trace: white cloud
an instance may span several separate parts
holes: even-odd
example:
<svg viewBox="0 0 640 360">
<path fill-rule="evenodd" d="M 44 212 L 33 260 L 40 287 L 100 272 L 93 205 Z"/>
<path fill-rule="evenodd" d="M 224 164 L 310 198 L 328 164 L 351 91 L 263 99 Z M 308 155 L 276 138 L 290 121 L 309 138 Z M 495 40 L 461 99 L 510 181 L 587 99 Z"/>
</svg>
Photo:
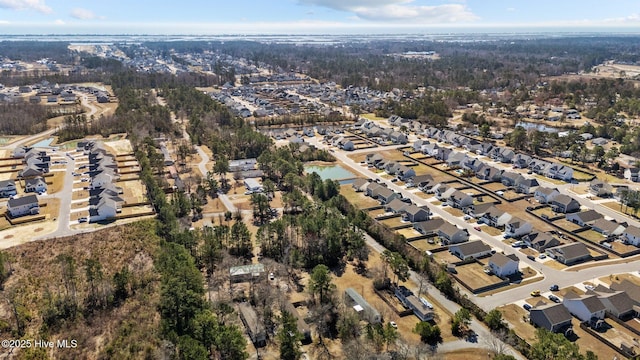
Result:
<svg viewBox="0 0 640 360">
<path fill-rule="evenodd" d="M 89 20 L 97 18 L 97 17 L 93 11 L 87 9 L 79 8 L 75 8 L 70 13 L 71 17 L 81 20 Z"/>
<path fill-rule="evenodd" d="M 45 0 L 0 0 L 0 8 L 16 10 L 34 10 L 43 13 L 48 14 L 53 12 L 52 8 L 45 4 Z"/>
<path fill-rule="evenodd" d="M 606 19 L 603 21 L 606 23 L 636 23 L 640 22 L 640 14 L 636 13 L 629 15 L 625 17 Z"/>
<path fill-rule="evenodd" d="M 63 20 L 59 19 L 56 19 L 54 22 L 55 25 L 64 25 L 66 24 Z"/>
<path fill-rule="evenodd" d="M 510 7 L 506 9 L 508 12 L 515 12 L 516 10 L 516 8 L 512 7 Z"/>
<path fill-rule="evenodd" d="M 345 11 L 353 13 L 360 19 L 371 20 L 394 21 L 411 21 L 426 24 L 440 24 L 473 21 L 479 19 L 465 4 L 448 4 L 432 6 L 412 5 L 415 0 L 354 0 L 350 1 L 342 0 L 297 0 L 300 4 L 321 6 L 341 11 Z"/>
</svg>

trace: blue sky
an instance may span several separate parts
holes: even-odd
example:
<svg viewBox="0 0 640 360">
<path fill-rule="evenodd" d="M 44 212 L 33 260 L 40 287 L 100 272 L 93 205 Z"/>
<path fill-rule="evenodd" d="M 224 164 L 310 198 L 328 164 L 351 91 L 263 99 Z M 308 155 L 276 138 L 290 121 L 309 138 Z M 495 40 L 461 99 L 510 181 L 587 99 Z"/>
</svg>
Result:
<svg viewBox="0 0 640 360">
<path fill-rule="evenodd" d="M 198 34 L 275 33 L 395 33 L 457 29 L 527 29 L 564 28 L 568 31 L 617 30 L 640 32 L 640 0 L 383 0 L 185 0 L 175 1 L 127 0 L 88 1 L 74 0 L 0 0 L 0 33 L 10 34 Z"/>
</svg>

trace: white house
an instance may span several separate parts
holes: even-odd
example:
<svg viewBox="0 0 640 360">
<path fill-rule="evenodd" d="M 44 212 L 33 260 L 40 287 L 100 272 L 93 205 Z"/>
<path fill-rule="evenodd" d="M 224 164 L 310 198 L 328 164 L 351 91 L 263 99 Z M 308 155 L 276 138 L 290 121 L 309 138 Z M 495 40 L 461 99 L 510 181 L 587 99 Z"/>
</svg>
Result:
<svg viewBox="0 0 640 360">
<path fill-rule="evenodd" d="M 497 253 L 492 255 L 489 261 L 488 265 L 491 271 L 496 275 L 500 277 L 505 277 L 510 275 L 515 274 L 519 271 L 518 264 L 519 266 L 519 259 L 515 254 L 505 255 Z"/>
<path fill-rule="evenodd" d="M 581 296 L 572 291 L 568 291 L 563 298 L 563 304 L 571 314 L 572 314 L 582 321 L 587 322 L 596 319 L 602 320 L 605 316 L 606 307 L 604 305 L 596 295 L 583 295 Z"/>
<path fill-rule="evenodd" d="M 444 244 L 456 244 L 468 241 L 469 237 L 469 232 L 465 229 L 461 229 L 450 223 L 445 222 L 438 228 L 437 233 Z"/>
<path fill-rule="evenodd" d="M 493 206 L 486 211 L 484 215 L 480 219 L 480 221 L 490 226 L 498 228 L 506 225 L 512 217 L 509 213 L 497 208 L 497 207 Z"/>
<path fill-rule="evenodd" d="M 507 223 L 505 227 L 505 237 L 519 238 L 530 233 L 533 227 L 531 223 L 517 217 L 512 217 Z"/>
<path fill-rule="evenodd" d="M 96 214 L 92 214 L 89 219 L 92 221 L 98 221 L 115 218 L 121 210 L 121 208 L 115 200 L 108 197 L 102 197 L 98 204 L 95 206 Z"/>
<path fill-rule="evenodd" d="M 101 188 L 113 182 L 114 178 L 113 175 L 103 171 L 103 172 L 95 176 L 91 179 L 91 186 L 96 189 Z"/>
<path fill-rule="evenodd" d="M 47 185 L 43 178 L 41 177 L 38 177 L 34 178 L 25 180 L 25 192 L 31 192 L 42 193 L 47 191 Z"/>
<path fill-rule="evenodd" d="M 451 245 L 449 248 L 450 253 L 463 260 L 467 260 L 473 258 L 477 258 L 485 256 L 491 254 L 491 247 L 480 240 Z"/>
<path fill-rule="evenodd" d="M 638 182 L 640 179 L 639 172 L 640 174 L 640 169 L 636 168 L 629 168 L 624 171 L 624 178 L 630 180 L 634 182 Z"/>
<path fill-rule="evenodd" d="M 630 225 L 632 226 L 628 226 L 622 235 L 626 242 L 635 246 L 640 246 L 640 228 Z"/>
<path fill-rule="evenodd" d="M 0 181 L 0 197 L 9 197 L 17 194 L 17 191 L 14 180 L 8 179 L 10 180 L 6 180 Z"/>
<path fill-rule="evenodd" d="M 610 221 L 602 218 L 595 221 L 592 226 L 592 229 L 602 234 L 603 236 L 620 235 L 625 231 L 625 226 L 621 224 L 614 221 Z"/>
<path fill-rule="evenodd" d="M 534 193 L 534 198 L 539 202 L 543 204 L 546 204 L 551 202 L 556 196 L 560 194 L 558 190 L 545 187 L 538 187 Z"/>
<path fill-rule="evenodd" d="M 26 215 L 34 215 L 39 213 L 39 205 L 38 200 L 36 195 L 30 195 L 8 200 L 7 206 L 7 210 L 11 216 L 14 218 Z"/>
<path fill-rule="evenodd" d="M 257 180 L 252 178 L 249 178 L 244 180 L 244 184 L 247 191 L 252 192 L 262 192 L 263 190 L 263 186 Z"/>
<path fill-rule="evenodd" d="M 574 223 L 584 227 L 584 226 L 591 225 L 597 220 L 603 218 L 603 215 L 594 210 L 590 209 L 581 212 L 568 214 L 566 216 L 566 220 Z"/>
</svg>

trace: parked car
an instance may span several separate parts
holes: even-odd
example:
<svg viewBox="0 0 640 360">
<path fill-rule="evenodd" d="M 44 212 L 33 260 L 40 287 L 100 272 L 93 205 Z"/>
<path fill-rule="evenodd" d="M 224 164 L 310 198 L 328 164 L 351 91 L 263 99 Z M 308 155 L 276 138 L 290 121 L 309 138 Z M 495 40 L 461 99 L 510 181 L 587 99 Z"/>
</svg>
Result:
<svg viewBox="0 0 640 360">
<path fill-rule="evenodd" d="M 478 231 L 482 231 L 481 228 L 476 226 L 475 228 L 474 226 L 474 230 Z"/>
<path fill-rule="evenodd" d="M 555 284 L 550 286 L 550 291 L 557 291 L 559 290 L 559 286 Z"/>
<path fill-rule="evenodd" d="M 540 290 L 535 290 L 533 291 L 529 294 L 533 297 L 541 296 L 540 295 Z"/>
<path fill-rule="evenodd" d="M 78 220 L 79 223 L 83 223 L 88 221 L 88 218 L 86 217 L 80 217 Z"/>
<path fill-rule="evenodd" d="M 541 259 L 545 259 L 546 257 L 546 255 L 544 254 L 540 254 L 539 257 Z"/>
<path fill-rule="evenodd" d="M 524 304 L 523 307 L 525 310 L 530 311 L 532 307 L 530 304 Z"/>
<path fill-rule="evenodd" d="M 553 295 L 549 295 L 549 299 L 554 302 L 556 303 L 560 303 L 560 299 L 557 296 Z"/>
<path fill-rule="evenodd" d="M 535 256 L 531 255 L 527 255 L 527 258 L 530 260 L 534 261 L 536 260 Z"/>
</svg>

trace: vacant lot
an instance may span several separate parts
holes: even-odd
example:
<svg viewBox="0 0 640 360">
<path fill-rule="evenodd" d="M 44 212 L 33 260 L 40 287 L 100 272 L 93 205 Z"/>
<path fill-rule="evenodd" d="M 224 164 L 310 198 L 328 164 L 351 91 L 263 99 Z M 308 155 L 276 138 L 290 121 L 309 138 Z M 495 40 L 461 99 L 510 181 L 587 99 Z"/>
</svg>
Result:
<svg viewBox="0 0 640 360">
<path fill-rule="evenodd" d="M 611 275 L 599 278 L 599 280 L 608 285 L 609 285 L 613 282 L 622 282 L 623 280 L 627 280 L 639 286 L 640 286 L 640 278 L 632 274 L 624 273 L 621 274 Z"/>
<path fill-rule="evenodd" d="M 605 202 L 600 204 L 614 210 L 623 213 L 627 215 L 635 215 L 633 209 L 629 207 L 622 205 L 620 202 L 616 201 L 611 201 L 609 202 Z"/>
<path fill-rule="evenodd" d="M 493 236 L 498 236 L 502 234 L 502 231 L 499 229 L 491 227 L 487 225 L 483 225 L 479 227 L 481 228 L 481 230 L 486 233 Z"/>
<path fill-rule="evenodd" d="M 468 286 L 473 289 L 475 289 L 486 286 L 499 283 L 501 281 L 497 276 L 493 275 L 489 275 L 484 272 L 484 268 L 481 264 L 475 263 L 465 264 L 467 265 L 456 266 L 457 273 L 457 277 Z"/>
<path fill-rule="evenodd" d="M 442 251 L 435 254 L 434 255 L 435 258 L 438 262 L 443 263 L 448 263 L 446 264 L 460 262 L 461 260 L 457 256 L 453 255 L 448 251 Z"/>
<path fill-rule="evenodd" d="M 536 338 L 535 333 L 535 327 L 528 322 L 529 312 L 521 307 L 517 305 L 513 304 L 509 304 L 499 308 L 504 318 L 508 323 L 512 325 L 516 333 L 525 340 L 529 342 L 533 342 Z"/>
<path fill-rule="evenodd" d="M 368 212 L 368 215 L 373 218 L 375 219 L 377 217 L 381 215 L 386 214 L 386 211 L 383 209 L 376 209 L 378 210 L 373 210 Z"/>
<path fill-rule="evenodd" d="M 365 195 L 361 192 L 356 192 L 350 184 L 340 186 L 340 193 L 353 205 L 361 209 L 364 209 L 379 205 L 378 201 L 369 197 Z"/>
<path fill-rule="evenodd" d="M 454 216 L 459 217 L 464 216 L 464 212 L 461 210 L 456 208 L 450 207 L 445 207 L 444 210 L 450 214 Z"/>
<path fill-rule="evenodd" d="M 545 216 L 549 218 L 552 218 L 558 215 L 559 214 L 555 212 L 550 208 L 552 207 L 544 207 L 533 211 L 533 213 L 540 217 L 544 217 Z"/>
</svg>

